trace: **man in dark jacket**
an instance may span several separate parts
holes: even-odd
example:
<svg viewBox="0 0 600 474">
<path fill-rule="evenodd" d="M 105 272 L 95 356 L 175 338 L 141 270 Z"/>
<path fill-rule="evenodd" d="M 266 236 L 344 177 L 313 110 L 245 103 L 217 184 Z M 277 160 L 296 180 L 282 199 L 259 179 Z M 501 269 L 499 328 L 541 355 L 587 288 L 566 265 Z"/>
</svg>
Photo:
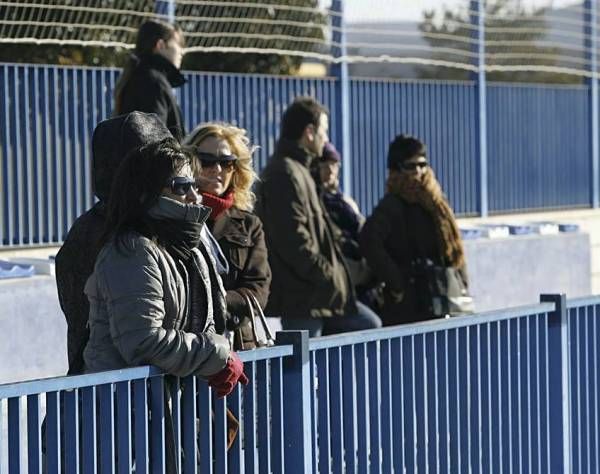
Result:
<svg viewBox="0 0 600 474">
<path fill-rule="evenodd" d="M 273 276 L 269 301 L 266 310 L 269 315 L 281 316 L 284 329 L 308 329 L 311 336 L 318 336 L 322 334 L 373 328 L 381 325 L 379 318 L 365 306 L 357 302 L 347 269 L 333 236 L 333 228 L 321 204 L 314 180 L 310 173 L 311 160 L 322 154 L 324 145 L 328 140 L 328 117 L 326 109 L 312 98 L 300 97 L 295 100 L 284 113 L 281 126 L 281 136 L 274 155 L 264 170 L 257 191 L 257 204 L 256 211 L 264 225 L 270 264 Z"/>
<path fill-rule="evenodd" d="M 171 89 L 181 87 L 186 81 L 179 69 L 183 58 L 184 39 L 181 31 L 178 27 L 156 20 L 151 20 L 144 23 L 139 29 L 135 52 L 126 66 L 117 84 L 115 94 L 115 108 L 116 116 L 134 111 L 139 111 L 156 114 L 179 142 L 186 135 L 182 112 Z"/>
<path fill-rule="evenodd" d="M 71 228 L 64 243 L 56 257 L 56 276 L 59 301 L 66 318 L 68 327 L 67 342 L 68 350 L 69 374 L 80 373 L 83 368 L 83 350 L 88 339 L 88 325 L 89 303 L 84 293 L 84 286 L 88 277 L 92 274 L 99 249 L 97 243 L 103 231 L 105 219 L 105 207 L 113 177 L 120 162 L 128 152 L 143 145 L 171 137 L 170 133 L 156 115 L 136 112 L 127 115 L 106 121 L 98 125 L 92 138 L 93 158 L 93 174 L 94 192 L 99 201 L 88 211 L 77 219 Z"/>
</svg>

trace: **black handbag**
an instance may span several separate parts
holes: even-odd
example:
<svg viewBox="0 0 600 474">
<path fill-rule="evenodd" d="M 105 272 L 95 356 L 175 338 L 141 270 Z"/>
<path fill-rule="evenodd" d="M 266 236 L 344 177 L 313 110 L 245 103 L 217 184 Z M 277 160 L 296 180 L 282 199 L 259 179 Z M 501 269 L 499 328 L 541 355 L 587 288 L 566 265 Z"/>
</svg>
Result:
<svg viewBox="0 0 600 474">
<path fill-rule="evenodd" d="M 434 264 L 430 259 L 422 258 L 417 258 L 412 261 L 412 277 L 421 303 L 427 305 L 428 312 L 437 317 L 455 316 L 461 314 L 474 313 L 474 298 L 469 294 L 467 286 L 459 270 L 454 267 L 446 267 Z"/>
</svg>

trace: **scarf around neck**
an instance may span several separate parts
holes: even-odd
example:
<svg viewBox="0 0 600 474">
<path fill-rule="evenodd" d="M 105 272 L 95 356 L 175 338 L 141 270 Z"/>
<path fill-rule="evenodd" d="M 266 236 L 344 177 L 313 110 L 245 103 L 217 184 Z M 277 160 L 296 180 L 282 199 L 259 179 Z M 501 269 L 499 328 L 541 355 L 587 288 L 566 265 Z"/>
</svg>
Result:
<svg viewBox="0 0 600 474">
<path fill-rule="evenodd" d="M 462 268 L 465 264 L 464 250 L 460 232 L 453 211 L 444 195 L 432 169 L 428 168 L 421 181 L 411 176 L 403 173 L 391 174 L 388 178 L 386 185 L 386 191 L 396 195 L 409 203 L 418 204 L 431 215 L 435 223 L 436 235 L 441 255 L 448 264 L 456 268 Z"/>
<path fill-rule="evenodd" d="M 208 193 L 203 192 L 201 193 L 203 200 L 203 205 L 210 207 L 212 211 L 209 217 L 210 221 L 216 221 L 222 214 L 233 206 L 234 202 L 234 194 L 232 190 L 229 190 L 221 197 Z"/>
<path fill-rule="evenodd" d="M 186 262 L 192 257 L 193 249 L 197 248 L 201 240 L 204 224 L 211 210 L 205 206 L 181 203 L 165 196 L 160 196 L 156 205 L 149 210 L 145 219 L 145 223 L 157 237 L 158 241 L 173 258 Z"/>
</svg>

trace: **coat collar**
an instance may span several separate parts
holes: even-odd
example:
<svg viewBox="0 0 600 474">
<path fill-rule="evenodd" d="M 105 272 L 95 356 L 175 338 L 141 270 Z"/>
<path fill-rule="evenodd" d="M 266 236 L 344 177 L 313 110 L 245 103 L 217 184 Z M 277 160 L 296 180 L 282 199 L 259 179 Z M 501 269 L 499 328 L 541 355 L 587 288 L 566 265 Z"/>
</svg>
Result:
<svg viewBox="0 0 600 474">
<path fill-rule="evenodd" d="M 299 162 L 307 168 L 309 168 L 314 156 L 310 151 L 305 148 L 300 146 L 297 142 L 288 139 L 280 138 L 276 147 L 275 156 L 283 158 L 287 157 Z"/>
<path fill-rule="evenodd" d="M 140 67 L 144 67 L 150 69 L 154 69 L 164 74 L 172 87 L 180 87 L 186 83 L 187 81 L 180 71 L 172 63 L 162 56 L 158 54 L 149 54 L 140 56 Z"/>
</svg>

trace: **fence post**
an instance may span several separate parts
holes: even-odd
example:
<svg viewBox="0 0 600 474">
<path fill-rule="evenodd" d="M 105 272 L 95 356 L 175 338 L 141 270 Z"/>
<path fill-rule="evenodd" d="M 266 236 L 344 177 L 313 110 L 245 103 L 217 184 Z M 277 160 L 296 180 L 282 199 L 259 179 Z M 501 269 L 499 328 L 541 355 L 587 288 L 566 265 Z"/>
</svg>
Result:
<svg viewBox="0 0 600 474">
<path fill-rule="evenodd" d="M 594 209 L 600 206 L 600 174 L 599 113 L 599 97 L 597 67 L 597 0 L 584 0 L 584 29 L 585 51 L 586 58 L 589 62 L 589 67 L 590 77 L 585 80 L 588 87 L 588 95 L 590 103 L 590 112 L 591 116 L 589 132 L 590 136 L 591 158 L 591 204 Z"/>
<path fill-rule="evenodd" d="M 276 333 L 276 345 L 293 345 L 293 355 L 283 359 L 283 395 L 285 403 L 284 410 L 284 416 L 286 427 L 284 434 L 284 464 L 286 473 L 312 473 L 312 464 L 313 448 L 311 438 L 312 429 L 311 408 L 311 388 L 308 340 L 309 342 L 308 331 L 282 331 Z"/>
<path fill-rule="evenodd" d="M 175 23 L 175 8 L 176 0 L 155 0 L 155 13 L 165 17 L 169 23 Z"/>
<path fill-rule="evenodd" d="M 539 297 L 541 302 L 555 303 L 555 310 L 548 315 L 548 371 L 549 409 L 550 417 L 548 421 L 550 430 L 550 473 L 570 473 L 571 436 L 570 423 L 570 392 L 569 345 L 567 320 L 568 314 L 565 294 L 544 294 Z"/>
<path fill-rule="evenodd" d="M 485 217 L 489 214 L 488 191 L 488 169 L 487 146 L 487 98 L 485 62 L 485 0 L 471 0 L 470 8 L 472 13 L 470 17 L 473 28 L 474 51 L 477 55 L 476 60 L 476 66 L 477 70 L 473 75 L 475 82 L 476 97 L 475 110 L 475 118 L 477 134 L 477 144 L 476 148 L 479 160 L 478 179 L 479 177 L 479 212 L 481 217 Z"/>
<path fill-rule="evenodd" d="M 343 4 L 342 0 L 333 0 L 331 5 L 332 19 L 332 38 L 333 42 L 339 44 L 333 46 L 333 56 L 340 61 L 333 64 L 331 70 L 332 75 L 337 79 L 335 86 L 335 115 L 336 121 L 333 125 L 338 132 L 338 144 L 343 158 L 342 175 L 342 187 L 345 193 L 352 195 L 352 178 L 353 160 L 350 139 L 350 89 L 348 67 L 346 59 L 346 36 Z"/>
</svg>

